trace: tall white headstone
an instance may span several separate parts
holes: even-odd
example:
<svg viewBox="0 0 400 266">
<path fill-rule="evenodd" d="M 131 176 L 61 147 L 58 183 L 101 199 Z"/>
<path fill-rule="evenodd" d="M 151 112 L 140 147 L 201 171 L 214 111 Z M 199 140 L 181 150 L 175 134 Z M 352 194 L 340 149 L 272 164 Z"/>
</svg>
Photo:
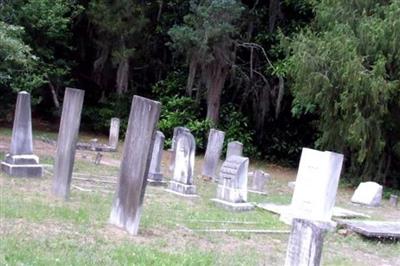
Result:
<svg viewBox="0 0 400 266">
<path fill-rule="evenodd" d="M 109 140 L 109 145 L 112 149 L 116 150 L 118 146 L 119 137 L 120 123 L 120 119 L 118 118 L 112 118 L 111 121 L 110 125 Z"/>
<path fill-rule="evenodd" d="M 281 215 L 281 220 L 289 224 L 293 218 L 297 218 L 325 222 L 331 222 L 331 219 L 335 202 L 338 185 L 343 162 L 343 155 L 337 153 L 325 151 L 320 151 L 307 148 L 303 148 L 296 180 L 296 184 L 290 207 L 289 206 L 288 211 Z"/>
<path fill-rule="evenodd" d="M 182 196 L 191 197 L 196 196 L 196 187 L 194 184 L 194 175 L 195 153 L 195 140 L 192 134 L 188 132 L 183 132 L 176 137 L 175 155 L 175 162 L 173 172 L 173 178 L 170 182 L 168 191 Z"/>
<path fill-rule="evenodd" d="M 175 154 L 177 142 L 177 138 L 181 133 L 186 132 L 190 132 L 190 130 L 184 127 L 175 127 L 173 132 L 173 136 L 170 150 L 171 154 L 169 170 L 172 171 L 173 171 L 175 162 Z"/>
</svg>

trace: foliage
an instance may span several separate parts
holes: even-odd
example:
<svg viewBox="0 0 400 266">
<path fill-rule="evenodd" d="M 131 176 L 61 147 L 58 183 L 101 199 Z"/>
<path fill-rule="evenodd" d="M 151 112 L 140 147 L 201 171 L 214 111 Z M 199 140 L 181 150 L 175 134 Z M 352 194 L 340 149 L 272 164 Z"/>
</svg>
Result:
<svg viewBox="0 0 400 266">
<path fill-rule="evenodd" d="M 223 107 L 221 111 L 221 121 L 220 126 L 223 131 L 225 131 L 225 139 L 224 152 L 226 151 L 226 147 L 229 142 L 234 141 L 240 141 L 243 145 L 245 157 L 246 156 L 253 158 L 257 158 L 261 155 L 257 148 L 254 144 L 254 131 L 251 130 L 249 125 L 248 118 L 240 112 L 236 111 L 235 105 L 229 104 Z"/>
<path fill-rule="evenodd" d="M 318 147 L 345 153 L 349 175 L 363 179 L 369 179 L 393 185 L 400 185 L 400 178 L 386 178 L 390 174 L 395 174 L 399 156 L 393 148 L 398 144 L 400 127 L 395 122 L 398 116 L 400 102 L 399 77 L 400 79 L 399 29 L 400 2 L 374 1 L 337 1 L 325 0 L 316 5 L 316 23 L 309 29 L 304 31 L 296 36 L 290 46 L 292 53 L 288 60 L 293 81 L 292 90 L 294 94 L 293 114 L 298 116 L 309 113 L 318 114 L 318 127 L 321 134 L 317 142 Z"/>
</svg>

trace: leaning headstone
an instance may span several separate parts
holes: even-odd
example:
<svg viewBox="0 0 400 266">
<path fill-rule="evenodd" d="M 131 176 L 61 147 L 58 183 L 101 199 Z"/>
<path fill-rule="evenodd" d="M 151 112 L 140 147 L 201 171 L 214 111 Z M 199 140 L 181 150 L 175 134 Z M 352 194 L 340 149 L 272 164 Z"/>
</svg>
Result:
<svg viewBox="0 0 400 266">
<path fill-rule="evenodd" d="M 325 151 L 324 152 L 307 148 L 303 148 L 296 180 L 296 183 L 291 203 L 287 213 L 281 215 L 280 219 L 286 223 L 291 224 L 291 218 L 298 218 L 333 223 L 331 220 L 333 209 L 335 203 L 339 180 L 343 162 L 343 155 L 341 154 Z"/>
<path fill-rule="evenodd" d="M 233 155 L 228 157 L 222 165 L 220 172 L 219 181 L 217 188 L 217 193 L 216 198 L 212 199 L 217 205 L 226 209 L 234 211 L 245 211 L 253 209 L 255 207 L 253 205 L 247 202 L 247 194 L 248 172 L 249 158 Z"/>
<path fill-rule="evenodd" d="M 197 197 L 196 192 L 196 187 L 193 180 L 194 176 L 195 152 L 195 140 L 192 134 L 188 132 L 183 132 L 176 137 L 175 155 L 175 162 L 173 172 L 173 177 L 169 184 L 169 188 L 167 191 L 177 194 L 181 196 L 190 197 Z"/>
<path fill-rule="evenodd" d="M 221 131 L 215 129 L 211 129 L 209 134 L 207 146 L 203 164 L 202 175 L 207 178 L 214 179 L 212 180 L 217 181 L 216 171 L 217 169 L 221 154 L 223 146 L 225 133 Z"/>
<path fill-rule="evenodd" d="M 118 146 L 119 136 L 120 123 L 120 119 L 118 118 L 112 118 L 111 121 L 110 125 L 109 138 L 109 145 L 112 149 L 116 150 Z"/>
<path fill-rule="evenodd" d="M 62 113 L 59 130 L 54 170 L 53 185 L 52 190 L 54 195 L 68 200 L 75 157 L 76 147 L 80 125 L 81 115 L 85 91 L 71 88 L 66 88 L 63 105 Z"/>
<path fill-rule="evenodd" d="M 137 96 L 134 96 L 129 117 L 127 133 L 126 134 L 118 184 L 111 211 L 109 222 L 119 227 L 124 229 L 132 235 L 137 235 L 141 216 L 142 205 L 146 187 L 149 168 L 154 135 L 156 127 L 159 118 L 161 103 Z"/>
<path fill-rule="evenodd" d="M 11 144 L 9 153 L 5 155 L 5 159 L 1 164 L 1 169 L 10 176 L 21 177 L 42 177 L 43 168 L 42 165 L 39 165 L 39 157 L 33 154 L 32 126 L 31 113 L 31 98 L 29 93 L 23 91 L 18 93 L 12 133 Z"/>
<path fill-rule="evenodd" d="M 266 184 L 271 178 L 270 174 L 267 173 L 261 170 L 255 170 L 253 174 L 252 185 L 251 189 L 247 190 L 250 192 L 263 195 L 267 194 L 267 189 L 265 188 Z"/>
<path fill-rule="evenodd" d="M 370 206 L 379 206 L 381 203 L 383 187 L 377 183 L 375 182 L 364 182 L 359 184 L 352 197 L 351 200 L 354 203 L 362 204 Z"/>
<path fill-rule="evenodd" d="M 323 241 L 328 227 L 329 226 L 323 223 L 319 223 L 308 220 L 302 219 L 293 219 L 293 222 L 286 255 L 285 266 L 317 266 L 321 265 L 321 260 L 323 245 Z"/>
<path fill-rule="evenodd" d="M 161 171 L 161 163 L 164 144 L 165 137 L 163 133 L 161 131 L 157 131 L 155 135 L 155 137 L 151 159 L 148 178 L 147 180 L 151 186 L 152 185 L 157 186 L 166 184 L 166 183 L 163 179 L 163 175 Z"/>
<path fill-rule="evenodd" d="M 234 142 L 229 142 L 227 146 L 226 158 L 228 158 L 233 155 L 240 156 L 244 155 L 243 154 L 243 144 L 237 141 L 232 141 Z"/>
<path fill-rule="evenodd" d="M 181 133 L 186 132 L 190 132 L 190 130 L 184 127 L 175 127 L 174 129 L 172 141 L 170 150 L 171 154 L 170 164 L 169 169 L 171 171 L 173 171 L 175 162 L 175 154 L 177 142 L 177 138 Z"/>
</svg>

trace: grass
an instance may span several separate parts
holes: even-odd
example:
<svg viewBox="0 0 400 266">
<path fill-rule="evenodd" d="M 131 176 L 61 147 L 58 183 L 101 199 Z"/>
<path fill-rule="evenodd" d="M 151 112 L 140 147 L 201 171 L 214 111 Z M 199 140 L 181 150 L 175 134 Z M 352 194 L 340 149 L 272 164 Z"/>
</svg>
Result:
<svg viewBox="0 0 400 266">
<path fill-rule="evenodd" d="M 36 179 L 10 178 L 0 172 L 0 265 L 282 265 L 285 257 L 288 234 L 219 233 L 191 232 L 186 229 L 225 228 L 286 230 L 290 228 L 279 221 L 279 217 L 259 209 L 242 213 L 234 213 L 217 207 L 209 200 L 215 196 L 216 185 L 198 178 L 195 180 L 200 198 L 190 200 L 165 192 L 162 188 L 147 186 L 140 228 L 138 236 L 133 237 L 107 223 L 114 194 L 98 192 L 84 192 L 72 188 L 70 200 L 66 202 L 53 198 L 50 192 L 52 177 L 51 169 L 47 168 L 45 177 Z M 343 236 L 334 231 L 326 236 L 323 253 L 324 265 L 364 265 L 366 260 L 370 265 L 400 265 L 400 244 L 396 242 L 381 242 L 362 238 L 354 234 Z M 295 171 L 289 169 L 275 168 L 257 161 L 257 166 L 272 173 L 273 179 L 270 184 L 270 193 L 266 196 L 249 193 L 249 201 L 288 204 L 291 198 L 291 193 L 286 181 L 294 179 Z M 82 173 L 91 176 L 118 176 L 119 167 L 104 165 L 95 166 L 90 159 L 95 153 L 87 152 L 79 152 L 76 157 L 74 173 Z M 35 146 L 40 154 L 41 163 L 54 164 L 55 147 L 40 144 Z M 11 134 L 9 130 L 0 129 L 0 137 L 8 139 Z M 346 202 L 348 190 L 339 192 L 340 202 Z M 371 209 L 372 214 L 378 216 L 390 209 Z M 120 153 L 105 154 L 106 158 L 115 159 L 120 158 Z M 225 221 L 250 222 L 255 224 L 233 224 Z M 115 184 L 104 185 L 104 189 L 115 190 Z M 197 157 L 196 170 L 198 174 L 201 157 Z M 4 156 L 5 150 L 1 150 L 0 156 Z M 72 184 L 77 184 L 78 180 L 73 179 Z M 39 131 L 36 135 L 45 134 Z"/>
</svg>

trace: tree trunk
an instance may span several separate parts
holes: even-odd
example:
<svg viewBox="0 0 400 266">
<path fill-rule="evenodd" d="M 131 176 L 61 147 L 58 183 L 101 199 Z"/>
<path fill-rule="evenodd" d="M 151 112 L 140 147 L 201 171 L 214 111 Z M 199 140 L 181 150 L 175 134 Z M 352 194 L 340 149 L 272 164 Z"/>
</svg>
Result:
<svg viewBox="0 0 400 266">
<path fill-rule="evenodd" d="M 127 92 L 128 88 L 128 84 L 129 68 L 129 61 L 128 59 L 124 59 L 119 65 L 118 67 L 116 81 L 116 90 L 118 95 L 122 95 L 123 93 Z"/>
<path fill-rule="evenodd" d="M 207 114 L 206 118 L 211 121 L 216 125 L 218 124 L 220 104 L 220 101 L 223 87 L 229 70 L 227 66 L 222 66 L 218 64 L 216 67 L 211 69 L 209 77 L 212 79 L 208 82 L 209 86 L 207 92 Z"/>
<path fill-rule="evenodd" d="M 187 95 L 190 97 L 192 96 L 194 80 L 196 75 L 197 69 L 197 61 L 196 57 L 192 57 L 189 68 L 189 75 L 188 75 L 186 91 Z"/>
</svg>

